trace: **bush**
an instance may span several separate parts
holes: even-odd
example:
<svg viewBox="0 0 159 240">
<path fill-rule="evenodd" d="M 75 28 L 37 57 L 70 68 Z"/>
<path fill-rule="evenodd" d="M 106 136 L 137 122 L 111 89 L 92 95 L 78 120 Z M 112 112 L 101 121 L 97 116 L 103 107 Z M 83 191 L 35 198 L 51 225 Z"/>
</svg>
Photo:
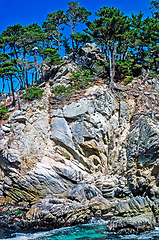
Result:
<svg viewBox="0 0 159 240">
<path fill-rule="evenodd" d="M 159 77 L 158 76 L 158 74 L 154 71 L 150 71 L 149 76 L 155 78 Z"/>
<path fill-rule="evenodd" d="M 89 69 L 86 69 L 81 72 L 77 71 L 79 72 L 74 72 L 72 73 L 72 77 L 69 79 L 75 82 L 77 82 L 77 84 L 73 83 L 75 84 L 69 87 L 65 87 L 64 85 L 57 86 L 53 88 L 52 87 L 52 92 L 56 95 L 61 95 L 65 94 L 69 95 L 73 94 L 70 92 L 75 89 L 78 89 L 87 85 L 89 84 L 87 83 L 91 80 L 92 76 L 91 73 Z"/>
<path fill-rule="evenodd" d="M 25 99 L 32 100 L 35 98 L 39 98 L 38 99 L 42 97 L 44 90 L 43 90 L 38 87 L 33 87 L 25 89 L 26 94 L 25 92 L 23 95 L 23 96 Z"/>
<path fill-rule="evenodd" d="M 119 71 L 120 70 L 122 73 L 122 74 L 130 76 L 133 74 L 133 69 L 134 65 L 132 61 L 126 60 L 128 61 L 116 61 L 116 65 Z"/>
<path fill-rule="evenodd" d="M 130 76 L 126 78 L 125 81 L 124 85 L 126 86 L 128 84 L 132 82 L 133 78 L 133 76 Z"/>
<path fill-rule="evenodd" d="M 53 88 L 52 87 L 52 92 L 56 95 L 67 94 L 71 94 L 71 90 L 70 92 L 71 88 L 72 87 L 66 87 L 63 85 L 59 85 L 61 86 L 57 86 Z"/>
<path fill-rule="evenodd" d="M 109 63 L 107 62 L 104 63 L 99 61 L 96 61 L 93 65 L 91 69 L 93 76 L 98 77 L 102 77 L 100 78 L 107 77 L 108 75 L 109 67 Z"/>
<path fill-rule="evenodd" d="M 74 82 L 78 81 L 79 84 L 87 83 L 86 84 L 90 81 L 92 77 L 91 72 L 89 69 L 85 69 L 81 72 L 82 71 L 72 72 L 72 77 L 69 79 L 72 81 L 76 81 Z"/>
<path fill-rule="evenodd" d="M 8 119 L 9 115 L 7 115 L 8 111 L 5 105 L 4 104 L 0 106 L 0 119 L 3 120 L 4 120 Z"/>
</svg>

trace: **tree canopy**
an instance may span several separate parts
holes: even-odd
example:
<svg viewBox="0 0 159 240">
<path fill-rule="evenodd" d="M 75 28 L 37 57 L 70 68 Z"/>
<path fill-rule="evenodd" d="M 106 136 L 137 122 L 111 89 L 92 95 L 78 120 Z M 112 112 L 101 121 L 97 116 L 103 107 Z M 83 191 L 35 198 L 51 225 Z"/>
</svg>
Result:
<svg viewBox="0 0 159 240">
<path fill-rule="evenodd" d="M 48 13 L 41 27 L 37 23 L 33 23 L 27 26 L 22 26 L 20 23 L 12 26 L 8 26 L 0 35 L 0 80 L 2 83 L 1 93 L 4 94 L 6 85 L 8 85 L 8 90 L 12 92 L 13 98 L 13 102 L 15 101 L 14 96 L 15 89 L 27 87 L 31 84 L 38 81 L 41 71 L 43 65 L 47 65 L 50 69 L 55 65 L 61 63 L 61 57 L 63 53 L 70 54 L 75 57 L 82 46 L 88 42 L 96 42 L 105 55 L 105 60 L 104 67 L 108 68 L 110 82 L 114 85 L 114 79 L 119 80 L 121 75 L 125 77 L 139 75 L 141 69 L 145 68 L 145 71 L 153 71 L 158 73 L 159 65 L 159 1 L 150 1 L 148 7 L 150 10 L 150 16 L 144 18 L 144 13 L 140 11 L 137 15 L 133 13 L 131 17 L 124 14 L 120 9 L 104 6 L 97 11 L 94 21 L 89 21 L 91 12 L 79 5 L 78 1 L 68 2 L 68 9 L 65 11 L 60 9 L 57 11 Z M 79 32 L 78 25 L 81 25 L 84 30 Z M 66 28 L 71 34 L 67 34 Z"/>
</svg>

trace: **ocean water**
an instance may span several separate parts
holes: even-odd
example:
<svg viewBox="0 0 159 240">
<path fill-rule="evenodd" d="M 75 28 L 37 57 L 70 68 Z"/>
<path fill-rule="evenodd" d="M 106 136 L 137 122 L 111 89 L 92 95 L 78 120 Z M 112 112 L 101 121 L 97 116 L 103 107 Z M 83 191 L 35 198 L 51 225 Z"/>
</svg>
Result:
<svg viewBox="0 0 159 240">
<path fill-rule="evenodd" d="M 108 239 L 117 240 L 159 240 L 159 228 L 155 228 L 153 231 L 140 234 L 141 235 L 123 235 L 123 236 L 110 233 L 107 232 L 106 223 L 105 221 L 100 220 L 98 221 L 93 221 L 88 224 L 71 227 L 56 229 L 50 231 L 40 232 L 13 232 L 5 231 L 7 232 L 0 231 L 0 239 L 17 240 L 93 240 L 110 240 Z"/>
</svg>

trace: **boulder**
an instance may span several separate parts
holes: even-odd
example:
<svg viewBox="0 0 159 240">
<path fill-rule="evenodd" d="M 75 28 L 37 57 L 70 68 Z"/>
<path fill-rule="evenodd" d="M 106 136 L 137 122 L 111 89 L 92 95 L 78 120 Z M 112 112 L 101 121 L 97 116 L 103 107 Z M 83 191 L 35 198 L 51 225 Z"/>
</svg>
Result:
<svg viewBox="0 0 159 240">
<path fill-rule="evenodd" d="M 111 221 L 108 222 L 107 227 L 108 231 L 113 232 L 115 232 L 120 235 L 124 235 L 135 234 L 137 235 L 143 232 L 153 230 L 155 225 L 155 220 L 153 216 L 153 215 L 152 211 L 151 213 L 141 214 L 137 216 L 133 217 L 132 216 L 130 217 L 121 218 Z"/>
<path fill-rule="evenodd" d="M 116 204 L 115 209 L 115 215 L 112 220 L 109 221 L 107 227 L 109 232 L 110 231 L 114 231 L 119 234 L 140 234 L 141 232 L 148 231 L 153 229 L 156 223 L 156 219 L 154 215 L 154 203 L 147 197 L 143 198 L 145 197 L 138 196 L 127 201 L 123 201 Z"/>
<path fill-rule="evenodd" d="M 67 105 L 63 108 L 63 113 L 65 118 L 69 118 L 74 119 L 81 115 L 82 115 L 88 112 L 93 106 L 93 104 L 91 100 L 82 99 L 78 102 L 72 102 L 71 104 Z"/>
<path fill-rule="evenodd" d="M 64 118 L 56 117 L 55 117 L 52 122 L 52 136 L 51 136 L 54 141 L 60 142 L 65 146 L 67 146 L 73 149 L 75 149 L 74 144 L 72 140 L 72 135 L 69 127 L 67 122 Z"/>
</svg>

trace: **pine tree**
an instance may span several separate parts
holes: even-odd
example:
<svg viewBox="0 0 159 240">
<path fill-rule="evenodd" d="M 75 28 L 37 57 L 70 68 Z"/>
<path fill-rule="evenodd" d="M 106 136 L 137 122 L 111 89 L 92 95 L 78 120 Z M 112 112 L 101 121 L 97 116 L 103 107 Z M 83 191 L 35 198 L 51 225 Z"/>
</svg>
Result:
<svg viewBox="0 0 159 240">
<path fill-rule="evenodd" d="M 3 69 L 3 65 L 9 58 L 9 56 L 5 53 L 0 53 L 0 77 L 2 80 L 2 96 L 4 94 L 5 84 L 5 77 Z"/>
<path fill-rule="evenodd" d="M 14 78 L 18 78 L 18 75 L 21 71 L 17 68 L 16 64 L 16 60 L 12 60 L 10 61 L 5 61 L 1 64 L 0 69 L 0 75 L 1 77 L 5 77 L 6 79 L 10 81 L 11 89 L 13 100 L 12 105 L 15 106 L 15 100 L 14 85 L 13 80 Z"/>
<path fill-rule="evenodd" d="M 60 53 L 61 45 L 62 39 L 61 41 L 61 36 L 64 35 L 60 32 L 65 29 L 61 26 L 66 22 L 66 16 L 62 10 L 57 10 L 59 11 L 47 14 L 47 18 L 45 19 L 48 21 L 43 22 L 43 23 L 42 27 L 45 28 L 45 32 L 47 37 L 50 38 L 51 42 L 51 49 L 53 46 L 53 39 L 55 42 L 55 46 L 57 43 L 58 47 L 59 55 Z"/>
<path fill-rule="evenodd" d="M 75 44 L 75 50 L 77 53 L 77 49 L 78 50 L 80 46 L 84 46 L 85 43 L 90 42 L 91 42 L 91 38 L 88 34 L 84 33 L 76 32 L 78 33 L 72 34 L 71 35 L 71 40 L 72 38 Z"/>
<path fill-rule="evenodd" d="M 68 25 L 71 29 L 71 35 L 74 34 L 76 26 L 79 24 L 84 23 L 86 22 L 88 18 L 91 14 L 92 13 L 88 11 L 83 7 L 79 7 L 79 2 L 77 1 L 72 1 L 74 2 L 69 2 L 68 5 L 69 8 L 68 9 L 66 12 L 66 23 L 65 21 L 66 25 Z M 75 55 L 75 51 L 74 40 L 72 37 L 72 50 L 74 55 Z"/>
<path fill-rule="evenodd" d="M 99 10 L 96 14 L 99 18 L 94 20 L 93 22 L 87 22 L 86 26 L 87 25 L 89 29 L 88 32 L 94 39 L 96 41 L 103 47 L 104 51 L 106 54 L 106 56 L 109 60 L 110 75 L 111 83 L 110 81 L 111 86 L 114 86 L 115 66 L 115 62 L 117 58 L 117 48 L 119 43 L 122 43 L 123 45 L 128 42 L 127 39 L 128 33 L 130 29 L 130 21 L 127 16 L 124 16 L 124 13 L 120 11 L 120 10 L 113 7 L 104 7 Z"/>
<path fill-rule="evenodd" d="M 159 20 L 159 1 L 150 1 L 149 4 L 149 8 L 151 12 L 153 18 L 158 18 Z"/>
</svg>

